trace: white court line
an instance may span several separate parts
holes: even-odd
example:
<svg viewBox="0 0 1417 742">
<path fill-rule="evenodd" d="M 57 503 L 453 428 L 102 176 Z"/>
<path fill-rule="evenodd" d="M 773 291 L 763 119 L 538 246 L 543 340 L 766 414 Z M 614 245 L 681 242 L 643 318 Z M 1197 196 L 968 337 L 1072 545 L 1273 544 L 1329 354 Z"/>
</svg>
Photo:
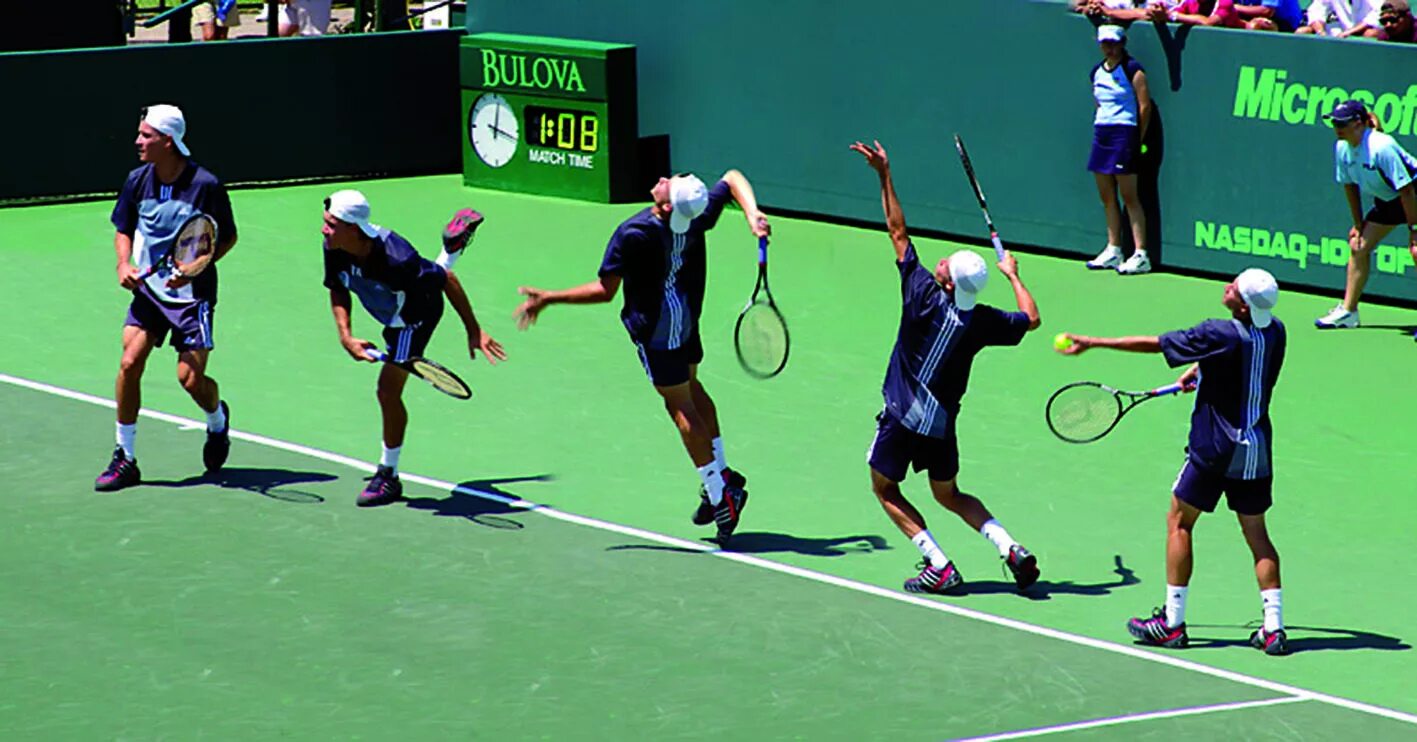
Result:
<svg viewBox="0 0 1417 742">
<path fill-rule="evenodd" d="M 1417 715 L 1300 688 L 1210 666 L 1133 646 L 1113 643 L 1032 624 L 828 574 L 813 571 L 745 554 L 720 551 L 701 543 L 574 514 L 529 501 L 465 487 L 448 482 L 401 472 L 401 479 L 447 491 L 454 491 L 537 512 L 547 517 L 674 547 L 708 553 L 713 556 L 948 614 L 1168 666 L 1275 692 L 1417 725 Z M 304 455 L 368 472 L 377 469 L 373 464 L 338 454 L 262 436 L 233 430 L 230 435 L 235 439 Z M 0 382 L 108 408 L 116 407 L 112 400 L 0 373 Z M 144 409 L 139 415 L 179 425 L 196 424 L 192 419 Z"/>
<path fill-rule="evenodd" d="M 954 742 L 994 742 L 1039 736 L 1062 732 L 1066 732 L 1159 719 L 1182 717 L 1315 700 L 1311 698 L 1295 696 L 1192 707 L 1124 715 L 976 737 L 960 738 Z"/>
</svg>

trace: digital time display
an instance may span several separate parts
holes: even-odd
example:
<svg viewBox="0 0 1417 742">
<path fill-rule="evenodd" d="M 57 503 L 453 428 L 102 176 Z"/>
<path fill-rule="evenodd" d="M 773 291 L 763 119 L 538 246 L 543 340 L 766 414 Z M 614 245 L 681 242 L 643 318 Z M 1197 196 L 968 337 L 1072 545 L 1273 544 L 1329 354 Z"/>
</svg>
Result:
<svg viewBox="0 0 1417 742">
<path fill-rule="evenodd" d="M 528 105 L 525 109 L 524 116 L 525 135 L 528 145 L 585 153 L 595 153 L 598 149 L 600 130 L 599 117 L 593 112 Z"/>
</svg>

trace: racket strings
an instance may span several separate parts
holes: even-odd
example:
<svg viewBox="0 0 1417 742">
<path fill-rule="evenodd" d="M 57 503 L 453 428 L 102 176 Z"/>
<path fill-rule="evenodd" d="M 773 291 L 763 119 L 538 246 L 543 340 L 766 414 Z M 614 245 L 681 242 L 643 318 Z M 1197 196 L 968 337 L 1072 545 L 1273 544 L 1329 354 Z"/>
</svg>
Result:
<svg viewBox="0 0 1417 742">
<path fill-rule="evenodd" d="M 470 390 L 464 383 L 450 372 L 441 367 L 424 360 L 415 360 L 411 364 L 414 371 L 428 383 L 440 391 L 456 397 L 466 398 L 471 396 Z"/>
<path fill-rule="evenodd" d="M 785 323 L 777 312 L 769 305 L 760 303 L 750 306 L 742 317 L 736 337 L 739 356 L 745 368 L 751 373 L 767 376 L 777 373 L 784 363 L 788 349 L 788 336 Z"/>
<path fill-rule="evenodd" d="M 212 223 L 205 219 L 196 219 L 183 226 L 176 237 L 171 256 L 174 268 L 177 272 L 187 276 L 193 276 L 201 272 L 214 257 L 216 236 Z"/>
<path fill-rule="evenodd" d="M 1063 390 L 1050 402 L 1048 410 L 1048 421 L 1057 434 L 1069 440 L 1086 441 L 1099 437 L 1108 431 L 1119 416 L 1120 406 L 1115 396 L 1106 390 L 1092 386 L 1079 386 Z"/>
</svg>

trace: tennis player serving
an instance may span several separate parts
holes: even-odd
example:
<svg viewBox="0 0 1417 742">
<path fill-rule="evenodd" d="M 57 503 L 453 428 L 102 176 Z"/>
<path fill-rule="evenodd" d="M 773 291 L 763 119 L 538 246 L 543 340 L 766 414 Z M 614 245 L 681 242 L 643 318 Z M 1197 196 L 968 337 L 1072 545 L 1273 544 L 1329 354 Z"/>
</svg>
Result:
<svg viewBox="0 0 1417 742">
<path fill-rule="evenodd" d="M 922 266 L 909 236 L 892 181 L 888 155 L 878 141 L 869 146 L 857 141 L 851 146 L 879 176 L 884 212 L 899 271 L 902 306 L 899 327 L 883 386 L 884 407 L 877 417 L 877 431 L 867 455 L 873 491 L 892 522 L 914 543 L 924 559 L 918 575 L 904 581 L 905 591 L 947 594 L 963 585 L 961 574 L 939 546 L 919 511 L 901 494 L 900 485 L 911 466 L 917 472 L 925 469 L 935 499 L 995 545 L 1021 591 L 1032 585 L 1040 577 L 1036 557 L 1011 537 L 979 499 L 958 489 L 959 458 L 956 434 L 958 417 L 974 357 L 988 345 L 1016 345 L 1041 323 L 1036 303 L 1020 279 L 1016 259 L 1006 251 L 997 266 L 1010 282 L 1020 311 L 1008 313 L 976 301 L 989 276 L 984 260 L 971 250 L 961 250 L 938 262 L 932 273 Z"/>
</svg>

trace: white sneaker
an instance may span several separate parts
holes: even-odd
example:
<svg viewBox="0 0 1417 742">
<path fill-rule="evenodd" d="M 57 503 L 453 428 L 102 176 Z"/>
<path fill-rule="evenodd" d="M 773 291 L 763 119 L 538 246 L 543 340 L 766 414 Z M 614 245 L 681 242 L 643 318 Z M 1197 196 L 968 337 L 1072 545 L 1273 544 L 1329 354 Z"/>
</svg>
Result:
<svg viewBox="0 0 1417 742">
<path fill-rule="evenodd" d="M 1121 263 L 1122 257 L 1121 249 L 1115 246 L 1109 245 L 1093 259 L 1086 262 L 1085 264 L 1088 269 L 1094 270 L 1115 268 Z"/>
<path fill-rule="evenodd" d="M 1152 270 L 1148 255 L 1143 252 L 1134 252 L 1133 255 L 1116 268 L 1117 274 L 1128 275 L 1135 275 L 1148 273 Z"/>
<path fill-rule="evenodd" d="M 1339 304 L 1328 313 L 1315 321 L 1316 328 L 1323 329 L 1356 328 L 1360 323 L 1359 312 L 1355 310 L 1351 312 L 1345 309 L 1343 305 Z"/>
</svg>

